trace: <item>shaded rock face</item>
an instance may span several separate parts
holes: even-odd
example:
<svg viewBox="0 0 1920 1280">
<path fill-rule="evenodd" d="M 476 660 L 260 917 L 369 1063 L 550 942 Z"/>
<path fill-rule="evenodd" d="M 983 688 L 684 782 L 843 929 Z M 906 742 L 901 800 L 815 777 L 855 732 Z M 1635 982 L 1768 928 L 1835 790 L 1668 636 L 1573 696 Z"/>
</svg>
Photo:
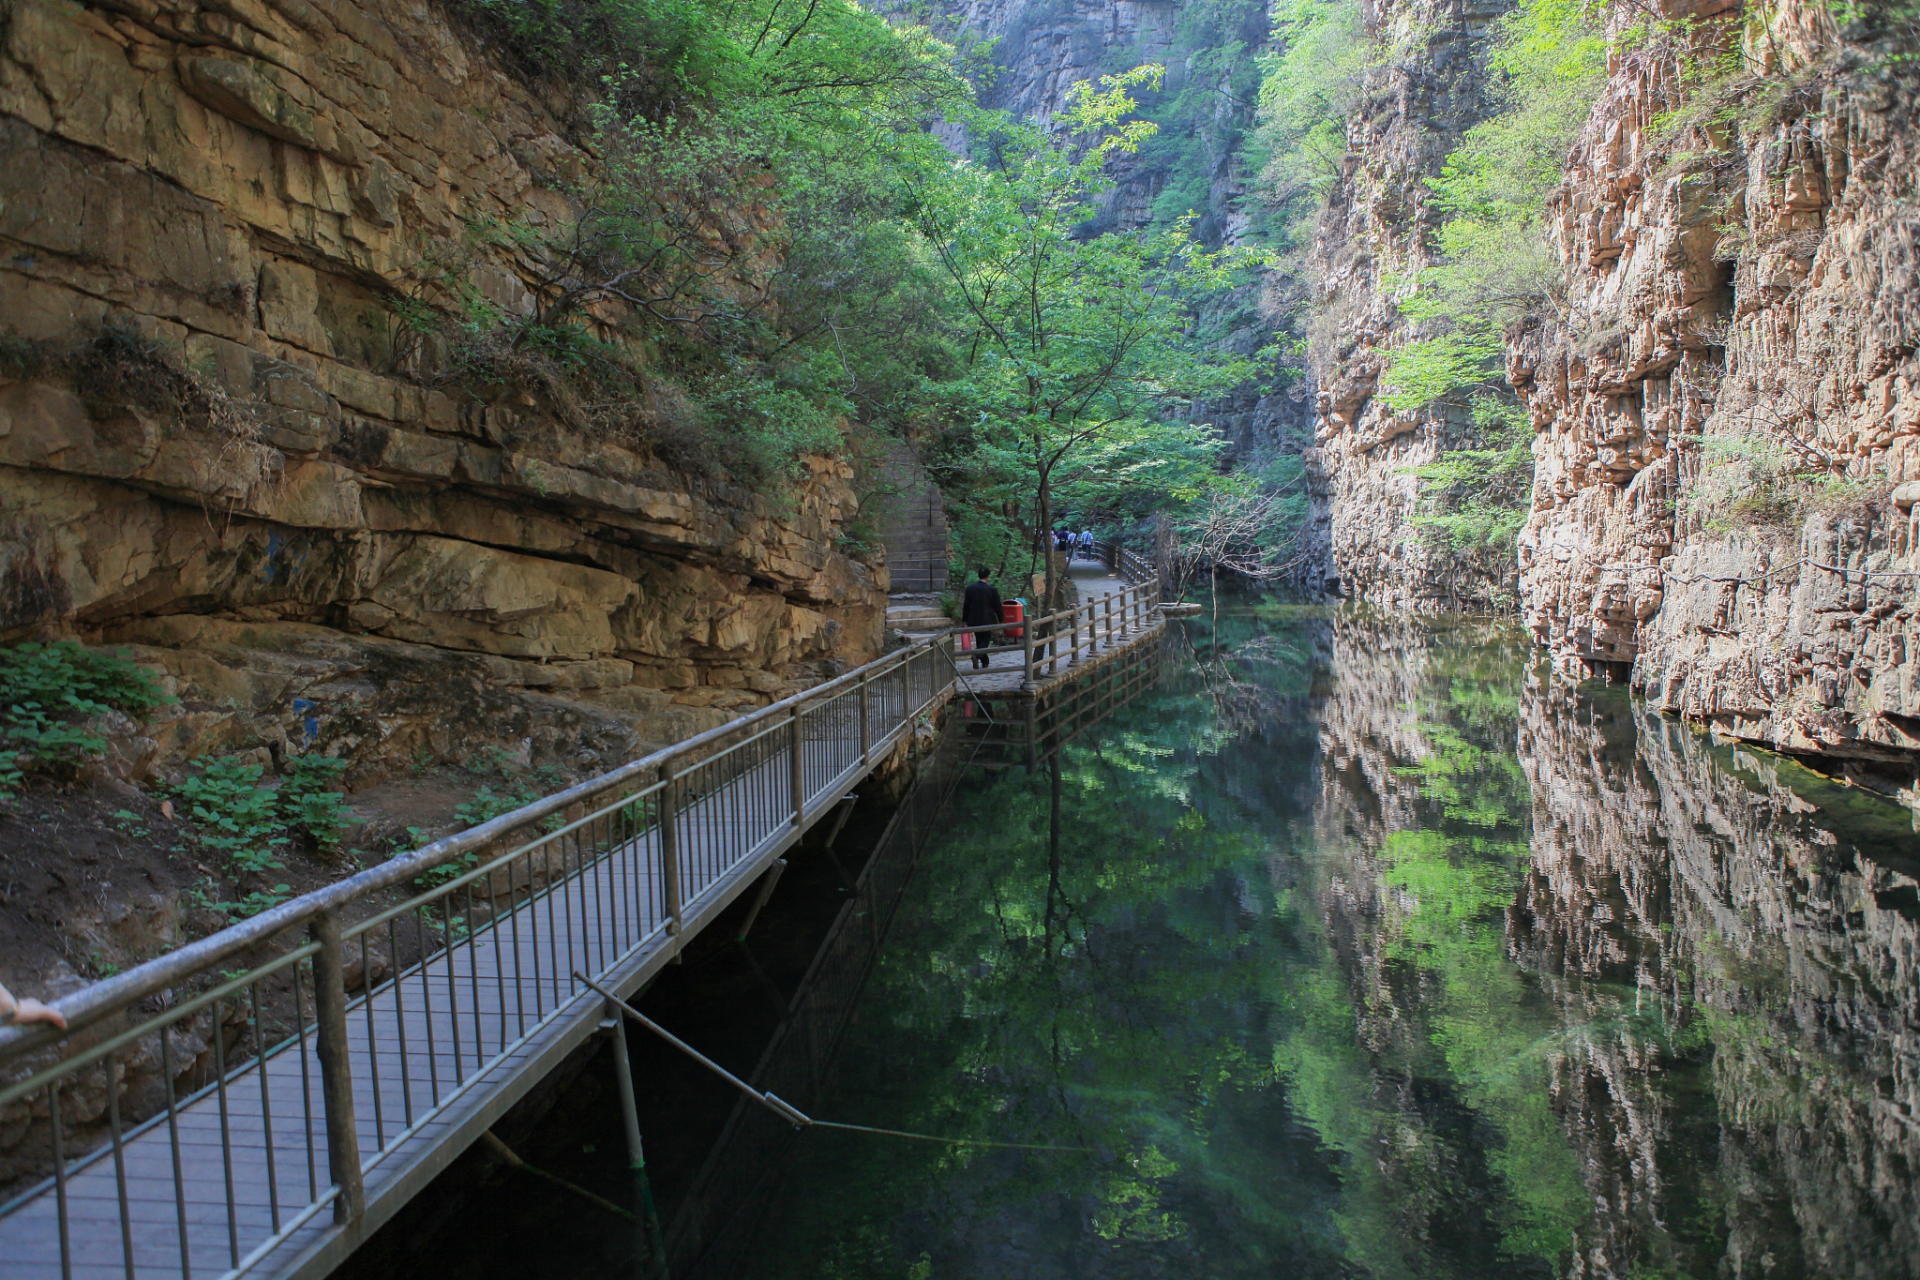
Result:
<svg viewBox="0 0 1920 1280">
<path fill-rule="evenodd" d="M 420 752 L 535 740 L 545 761 L 603 760 L 690 734 L 878 651 L 886 576 L 835 551 L 834 538 L 856 509 L 849 465 L 815 457 L 792 502 L 665 468 L 643 446 L 571 428 L 527 394 L 441 391 L 414 378 L 440 339 L 410 330 L 400 305 L 440 263 L 457 260 L 466 285 L 511 314 L 529 307 L 529 261 L 469 230 L 489 219 L 557 232 L 571 216 L 560 182 L 592 172 L 563 112 L 504 72 L 436 8 L 376 0 L 207 7 L 191 0 L 128 12 L 16 1 L 0 6 L 0 164 L 14 178 L 0 217 L 0 637 L 57 634 L 128 645 L 167 670 L 185 702 L 152 735 L 153 759 L 251 737 L 271 746 L 353 750 L 365 780 Z M 744 218 L 713 233 L 741 241 L 759 234 Z"/>
<path fill-rule="evenodd" d="M 1316 480 L 1316 521 L 1325 538 L 1318 562 L 1352 594 L 1378 604 L 1404 608 L 1485 608 L 1512 592 L 1509 575 L 1475 569 L 1414 523 L 1429 507 L 1416 472 L 1448 449 L 1474 447 L 1469 414 L 1458 406 L 1396 413 L 1376 394 L 1395 347 L 1416 336 L 1396 313 L 1391 277 L 1410 280 L 1433 263 L 1440 216 L 1425 180 L 1436 176 L 1463 133 L 1485 115 L 1485 69 L 1481 55 L 1486 29 L 1508 6 L 1495 0 L 1410 0 L 1373 6 L 1365 15 L 1368 37 L 1393 52 L 1368 69 L 1361 104 L 1348 122 L 1348 155 L 1316 230 L 1309 266 L 1315 311 L 1310 350 L 1317 391 L 1316 448 L 1306 456 Z"/>
<path fill-rule="evenodd" d="M 1793 76 L 1792 87 L 1757 129 L 1659 132 L 1654 121 L 1689 100 L 1670 57 L 1651 47 L 1620 55 L 1547 213 L 1569 286 L 1566 322 L 1525 336 L 1510 349 L 1510 378 L 1531 400 L 1537 434 L 1533 509 L 1520 539 L 1521 592 L 1530 627 L 1564 666 L 1632 663 L 1632 681 L 1654 703 L 1731 735 L 1866 766 L 1898 761 L 1894 783 L 1909 780 L 1920 706 L 1908 641 L 1914 624 L 1910 480 L 1920 479 L 1920 398 L 1914 322 L 1920 282 L 1913 258 L 1920 89 L 1870 29 L 1848 43 L 1812 8 L 1785 1 L 1699 9 L 1708 49 L 1742 41 L 1747 66 Z"/>
</svg>

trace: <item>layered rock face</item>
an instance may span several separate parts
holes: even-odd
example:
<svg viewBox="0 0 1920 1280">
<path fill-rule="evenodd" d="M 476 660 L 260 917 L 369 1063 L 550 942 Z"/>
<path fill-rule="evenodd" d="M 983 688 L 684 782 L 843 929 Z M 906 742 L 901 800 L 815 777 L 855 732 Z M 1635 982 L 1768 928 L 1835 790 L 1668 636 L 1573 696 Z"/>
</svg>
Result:
<svg viewBox="0 0 1920 1280">
<path fill-rule="evenodd" d="M 1318 224 L 1309 265 L 1317 314 L 1309 335 L 1317 392 L 1316 447 L 1307 457 L 1323 497 L 1317 505 L 1327 534 L 1323 562 L 1350 594 L 1398 608 L 1486 608 L 1512 592 L 1506 571 L 1488 572 L 1461 558 L 1414 521 L 1430 509 L 1416 471 L 1450 449 L 1473 447 L 1470 416 L 1457 406 L 1396 413 L 1377 394 L 1395 348 L 1417 334 L 1397 313 L 1396 279 L 1410 281 L 1433 262 L 1439 215 L 1425 180 L 1438 174 L 1463 132 L 1484 115 L 1485 68 L 1478 54 L 1487 26 L 1509 6 L 1495 0 L 1417 0 L 1375 7 L 1367 15 L 1368 37 L 1389 53 L 1367 71 L 1363 99 L 1349 122 L 1346 164 Z"/>
<path fill-rule="evenodd" d="M 8 176 L 0 234 L 0 637 L 59 634 L 124 645 L 166 668 L 183 700 L 134 751 L 134 773 L 183 750 L 241 743 L 352 752 L 366 781 L 421 753 L 452 754 L 495 740 L 583 769 L 700 730 L 878 648 L 885 575 L 835 551 L 834 536 L 856 507 L 848 465 L 818 457 L 791 502 L 668 469 L 644 445 L 581 427 L 523 391 L 466 388 L 430 376 L 447 358 L 440 338 L 412 321 L 423 283 L 437 273 L 509 315 L 529 309 L 534 256 L 500 226 L 557 235 L 573 216 L 563 183 L 593 172 L 566 103 L 509 75 L 439 8 L 387 0 L 247 0 L 239 4 L 86 5 L 15 0 L 0 6 L 0 162 Z M 718 241 L 768 240 L 748 210 L 711 227 Z M 758 289 L 750 267 L 729 288 Z"/>
<path fill-rule="evenodd" d="M 1841 759 L 1867 771 L 1892 761 L 1902 782 L 1920 740 L 1920 692 L 1909 644 L 1914 621 L 1913 505 L 1920 477 L 1919 272 L 1916 268 L 1920 87 L 1898 52 L 1912 37 L 1862 23 L 1839 33 L 1823 9 L 1782 1 L 1669 12 L 1703 17 L 1700 54 L 1738 42 L 1746 66 L 1767 77 L 1710 91 L 1685 84 L 1672 50 L 1654 46 L 1621 54 L 1547 213 L 1570 288 L 1566 322 L 1523 337 L 1511 351 L 1510 378 L 1531 400 L 1537 432 L 1533 508 L 1520 542 L 1522 592 L 1530 627 L 1563 665 L 1632 664 L 1632 680 L 1655 704 L 1739 737 Z"/>
</svg>

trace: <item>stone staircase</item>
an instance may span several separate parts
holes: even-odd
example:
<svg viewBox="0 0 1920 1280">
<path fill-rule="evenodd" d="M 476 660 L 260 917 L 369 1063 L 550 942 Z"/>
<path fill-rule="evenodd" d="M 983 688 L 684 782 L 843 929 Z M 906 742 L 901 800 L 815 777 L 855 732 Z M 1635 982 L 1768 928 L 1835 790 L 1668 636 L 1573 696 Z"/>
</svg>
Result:
<svg viewBox="0 0 1920 1280">
<path fill-rule="evenodd" d="M 937 596 L 926 594 L 902 594 L 890 596 L 887 614 L 887 625 L 890 632 L 899 632 L 913 637 L 941 630 L 954 624 L 942 613 Z"/>
<path fill-rule="evenodd" d="M 874 503 L 877 529 L 886 548 L 893 589 L 897 592 L 933 592 L 947 585 L 948 532 L 942 496 L 911 447 L 902 441 L 893 441 L 881 465 L 882 494 Z"/>
</svg>

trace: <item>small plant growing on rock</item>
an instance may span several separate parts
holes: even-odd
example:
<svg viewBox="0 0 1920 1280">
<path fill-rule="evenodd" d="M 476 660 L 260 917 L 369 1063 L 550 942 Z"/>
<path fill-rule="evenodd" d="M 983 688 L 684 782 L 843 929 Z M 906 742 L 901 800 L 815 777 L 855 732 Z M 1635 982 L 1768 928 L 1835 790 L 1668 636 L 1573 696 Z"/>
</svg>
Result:
<svg viewBox="0 0 1920 1280">
<path fill-rule="evenodd" d="M 184 816 L 193 823 L 202 846 L 220 855 L 234 875 L 248 874 L 281 868 L 280 853 L 288 841 L 279 821 L 273 792 L 259 786 L 261 767 L 230 758 L 212 761 L 199 776 L 185 778 L 172 789 L 183 804 Z"/>
<path fill-rule="evenodd" d="M 284 870 L 283 853 L 296 837 L 305 837 L 322 854 L 335 850 L 339 843 L 341 797 L 330 788 L 345 767 L 345 761 L 312 755 L 290 761 L 285 781 L 276 789 L 261 785 L 262 767 L 233 758 L 215 759 L 196 776 L 185 777 L 171 788 L 202 847 L 219 856 L 225 871 L 235 878 L 265 878 L 268 872 Z M 291 888 L 285 883 L 259 888 L 232 901 L 216 901 L 204 891 L 196 902 L 230 919 L 245 918 L 284 901 Z"/>
<path fill-rule="evenodd" d="M 91 723 L 112 710 L 138 716 L 169 700 L 145 670 L 122 657 L 97 653 L 69 641 L 50 644 L 29 642 L 0 651 L 0 802 L 10 798 L 30 773 L 69 773 L 105 751 L 108 743 Z"/>
<path fill-rule="evenodd" d="M 331 757 L 303 756 L 288 762 L 285 778 L 276 796 L 277 810 L 287 825 L 305 834 L 321 854 L 330 854 L 339 849 L 344 797 L 332 787 L 346 767 L 346 761 Z"/>
</svg>

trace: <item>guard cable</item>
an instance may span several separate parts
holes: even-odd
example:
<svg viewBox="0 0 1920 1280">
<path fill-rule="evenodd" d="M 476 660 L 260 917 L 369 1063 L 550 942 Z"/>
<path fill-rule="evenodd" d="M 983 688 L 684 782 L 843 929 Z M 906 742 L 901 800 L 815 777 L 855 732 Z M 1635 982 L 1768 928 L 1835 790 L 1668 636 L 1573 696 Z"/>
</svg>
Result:
<svg viewBox="0 0 1920 1280">
<path fill-rule="evenodd" d="M 900 1130 L 813 1119 L 773 1093 L 759 1091 L 597 983 L 574 971 L 574 978 L 622 1010 L 626 1016 L 674 1046 L 797 1129 L 812 1127 L 869 1133 L 940 1143 L 1006 1149 L 1069 1152 L 1093 1152 L 1092 1147 L 1020 1143 L 938 1136 Z"/>
</svg>

